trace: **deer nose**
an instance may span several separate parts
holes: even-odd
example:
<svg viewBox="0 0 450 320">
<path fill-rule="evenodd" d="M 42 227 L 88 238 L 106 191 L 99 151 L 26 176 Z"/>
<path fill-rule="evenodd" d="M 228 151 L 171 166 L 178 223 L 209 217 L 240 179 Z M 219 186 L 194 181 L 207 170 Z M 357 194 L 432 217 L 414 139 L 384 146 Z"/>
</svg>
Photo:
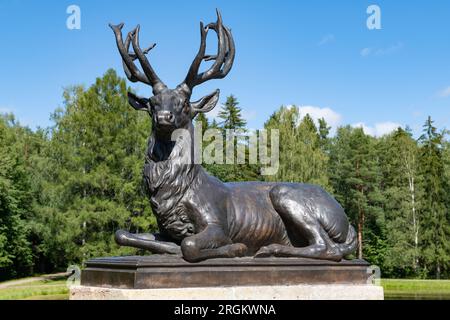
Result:
<svg viewBox="0 0 450 320">
<path fill-rule="evenodd" d="M 175 118 L 172 112 L 168 111 L 159 111 L 157 115 L 157 122 L 161 124 L 173 124 Z"/>
</svg>

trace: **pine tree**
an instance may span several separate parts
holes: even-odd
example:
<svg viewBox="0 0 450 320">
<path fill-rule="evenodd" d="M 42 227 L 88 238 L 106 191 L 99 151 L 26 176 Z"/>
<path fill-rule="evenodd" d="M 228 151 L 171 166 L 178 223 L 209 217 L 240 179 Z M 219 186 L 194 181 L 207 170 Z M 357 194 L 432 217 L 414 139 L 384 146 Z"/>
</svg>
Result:
<svg viewBox="0 0 450 320">
<path fill-rule="evenodd" d="M 449 268 L 450 254 L 449 242 L 450 234 L 447 203 L 448 201 L 448 195 L 445 191 L 446 185 L 444 170 L 445 164 L 443 153 L 444 133 L 439 133 L 433 124 L 434 123 L 429 116 L 423 127 L 423 135 L 419 138 L 420 148 L 420 161 L 422 173 L 424 181 L 424 193 L 425 195 L 422 208 L 424 217 L 421 224 L 422 231 L 422 253 L 425 266 L 438 280 L 443 272 L 447 272 Z"/>
<path fill-rule="evenodd" d="M 209 127 L 209 128 L 218 129 L 222 131 L 224 145 L 223 146 L 224 154 L 223 158 L 226 159 L 227 138 L 232 139 L 232 143 L 228 143 L 228 146 L 233 148 L 234 159 L 231 159 L 232 163 L 218 164 L 204 164 L 205 169 L 211 174 L 226 182 L 237 181 L 251 181 L 260 179 L 259 172 L 259 168 L 255 165 L 248 164 L 249 152 L 247 139 L 244 137 L 233 135 L 239 131 L 242 133 L 247 133 L 246 123 L 241 114 L 241 108 L 238 107 L 238 102 L 235 96 L 230 95 L 217 116 L 224 121 L 217 123 L 215 118 Z M 237 164 L 237 146 L 241 145 L 245 146 L 245 164 Z"/>
<path fill-rule="evenodd" d="M 220 124 L 223 129 L 233 129 L 231 130 L 240 129 L 244 129 L 246 125 L 246 121 L 243 118 L 241 114 L 242 110 L 238 106 L 239 103 L 234 95 L 228 96 L 226 101 L 219 112 L 218 117 L 223 120 Z"/>
<path fill-rule="evenodd" d="M 202 129 L 202 133 L 204 134 L 205 132 L 209 127 L 209 122 L 207 118 L 204 113 L 199 113 L 195 118 L 195 122 L 196 124 L 200 124 Z"/>
<path fill-rule="evenodd" d="M 380 188 L 381 178 L 378 161 L 376 140 L 364 133 L 363 128 L 339 127 L 332 144 L 330 167 L 330 177 L 336 198 L 344 208 L 352 223 L 356 225 L 358 241 L 358 258 L 365 256 L 371 262 L 378 265 L 382 265 L 384 258 L 386 244 L 384 227 L 385 223 L 382 207 L 384 200 Z"/>
<path fill-rule="evenodd" d="M 444 142 L 443 147 L 443 152 L 444 170 L 445 190 L 445 194 L 450 195 L 450 140 L 449 142 L 448 140 Z M 447 196 L 446 206 L 447 214 L 447 218 L 450 222 L 450 196 Z M 450 132 L 448 129 L 446 132 L 445 130 L 445 135 L 448 135 Z"/>
<path fill-rule="evenodd" d="M 383 177 L 383 192 L 386 198 L 385 207 L 387 236 L 389 248 L 386 259 L 385 268 L 385 274 L 390 269 L 394 276 L 417 276 L 419 272 L 420 240 L 421 211 L 419 209 L 423 194 L 421 186 L 422 177 L 419 171 L 419 151 L 417 143 L 412 137 L 411 132 L 398 128 L 395 132 L 380 139 L 381 162 L 380 166 Z"/>
<path fill-rule="evenodd" d="M 214 118 L 210 125 L 209 124 L 209 128 L 219 129 L 220 127 L 215 118 Z"/>
<path fill-rule="evenodd" d="M 319 119 L 318 118 L 319 126 L 319 130 L 318 128 L 319 136 L 320 146 L 325 153 L 329 154 L 330 141 L 329 136 L 331 127 L 328 124 L 324 118 L 323 117 Z"/>
</svg>

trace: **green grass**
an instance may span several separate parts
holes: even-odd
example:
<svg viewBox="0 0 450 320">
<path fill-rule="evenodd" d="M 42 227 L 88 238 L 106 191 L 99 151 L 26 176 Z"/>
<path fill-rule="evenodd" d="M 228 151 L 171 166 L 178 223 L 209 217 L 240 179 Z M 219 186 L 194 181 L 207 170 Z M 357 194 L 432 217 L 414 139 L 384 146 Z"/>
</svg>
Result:
<svg viewBox="0 0 450 320">
<path fill-rule="evenodd" d="M 404 299 L 425 300 L 429 299 L 450 300 L 450 280 L 425 280 L 403 279 L 382 279 L 381 284 L 384 289 L 385 299 Z"/>
<path fill-rule="evenodd" d="M 68 299 L 69 295 L 69 290 L 66 284 L 66 280 L 40 280 L 22 284 L 12 285 L 5 288 L 0 288 L 0 300 L 15 300 L 20 299 L 43 300 L 63 300 Z"/>
<path fill-rule="evenodd" d="M 384 287 L 385 299 L 415 299 L 419 300 L 426 299 L 450 299 L 450 280 L 424 280 L 402 279 L 382 279 L 380 284 Z M 21 284 L 15 284 L 10 281 L 3 283 L 12 283 L 6 288 L 0 288 L 0 300 L 22 299 L 29 300 L 67 300 L 69 296 L 69 290 L 64 279 L 57 279 L 53 280 L 39 280 Z"/>
</svg>

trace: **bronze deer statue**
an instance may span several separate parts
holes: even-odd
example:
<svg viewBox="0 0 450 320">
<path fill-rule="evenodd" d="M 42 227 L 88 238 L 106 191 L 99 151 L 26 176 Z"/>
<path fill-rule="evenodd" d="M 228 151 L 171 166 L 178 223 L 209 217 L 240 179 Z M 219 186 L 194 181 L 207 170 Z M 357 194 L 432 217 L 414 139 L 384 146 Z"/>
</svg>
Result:
<svg viewBox="0 0 450 320">
<path fill-rule="evenodd" d="M 264 257 L 270 256 L 301 257 L 339 261 L 356 250 L 356 235 L 343 209 L 338 202 L 318 186 L 299 183 L 278 183 L 256 182 L 224 183 L 207 173 L 201 165 L 182 161 L 185 155 L 193 152 L 192 145 L 170 139 L 174 131 L 180 129 L 193 133 L 192 119 L 200 112 L 208 112 L 214 108 L 219 98 L 219 89 L 195 102 L 189 102 L 194 87 L 208 80 L 224 78 L 230 72 L 235 56 L 235 45 L 230 29 L 224 26 L 218 10 L 217 21 L 205 26 L 200 22 L 201 41 L 199 50 L 183 82 L 174 89 L 169 89 L 158 77 L 145 56 L 154 46 L 142 51 L 139 45 L 139 26 L 128 34 L 124 42 L 122 36 L 123 23 L 116 26 L 110 25 L 114 32 L 119 52 L 122 58 L 124 70 L 129 80 L 133 82 L 139 81 L 152 86 L 153 96 L 147 99 L 128 92 L 129 102 L 134 109 L 147 111 L 152 119 L 152 132 L 149 140 L 144 169 L 144 178 L 153 211 L 157 218 L 160 234 L 134 234 L 119 229 L 114 237 L 119 245 L 139 248 L 162 254 L 181 254 L 186 261 L 193 262 L 214 258 L 226 258 L 247 256 Z M 207 33 L 210 29 L 216 32 L 218 41 L 218 51 L 216 55 L 205 55 Z M 215 61 L 209 69 L 199 74 L 200 62 L 209 60 Z M 135 66 L 134 60 L 139 60 L 143 73 Z M 134 52 L 129 51 L 131 45 Z"/>
</svg>

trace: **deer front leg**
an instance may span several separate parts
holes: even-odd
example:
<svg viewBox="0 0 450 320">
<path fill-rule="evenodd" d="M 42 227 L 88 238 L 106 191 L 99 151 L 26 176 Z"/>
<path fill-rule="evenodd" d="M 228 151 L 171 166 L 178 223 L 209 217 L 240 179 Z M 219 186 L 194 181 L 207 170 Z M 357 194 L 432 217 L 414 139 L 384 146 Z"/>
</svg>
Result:
<svg viewBox="0 0 450 320">
<path fill-rule="evenodd" d="M 118 230 L 115 234 L 115 239 L 116 243 L 122 246 L 128 246 L 151 251 L 152 253 L 161 254 L 181 254 L 180 246 L 173 242 L 157 240 L 161 237 L 159 235 L 147 234 L 133 234 L 123 230 Z"/>
<path fill-rule="evenodd" d="M 246 256 L 248 249 L 246 245 L 241 243 L 233 243 L 229 237 L 225 235 L 221 227 L 216 225 L 209 225 L 201 232 L 183 239 L 181 245 L 181 249 L 184 259 L 190 262 L 196 262 L 212 258 L 228 258 Z"/>
</svg>

